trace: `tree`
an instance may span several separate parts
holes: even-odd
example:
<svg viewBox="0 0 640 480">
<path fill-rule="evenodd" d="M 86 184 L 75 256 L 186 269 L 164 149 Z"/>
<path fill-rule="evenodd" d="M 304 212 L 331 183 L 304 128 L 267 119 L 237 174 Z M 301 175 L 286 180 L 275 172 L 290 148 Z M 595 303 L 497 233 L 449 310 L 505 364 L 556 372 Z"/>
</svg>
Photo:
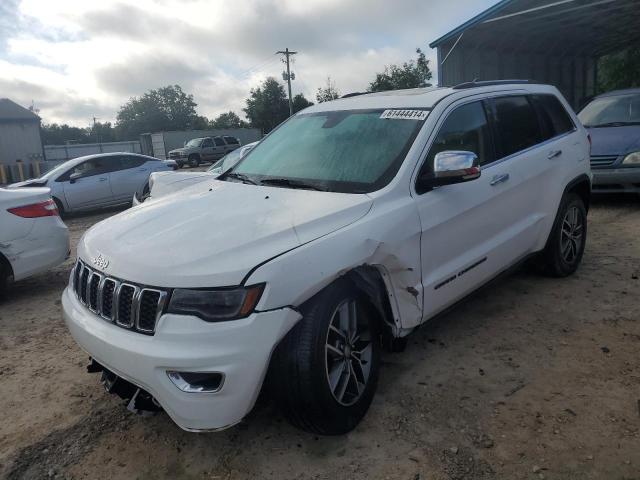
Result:
<svg viewBox="0 0 640 480">
<path fill-rule="evenodd" d="M 60 145 L 68 143 L 66 142 L 81 143 L 87 143 L 87 139 L 88 133 L 87 129 L 77 127 L 73 127 L 66 124 L 61 124 L 53 123 L 51 124 L 43 124 L 41 131 L 42 140 L 45 145 Z"/>
<path fill-rule="evenodd" d="M 268 77 L 261 85 L 251 90 L 249 98 L 246 99 L 246 106 L 243 110 L 253 127 L 261 129 L 263 133 L 267 133 L 277 126 L 289 116 L 288 102 L 286 96 L 284 88 L 274 77 Z"/>
<path fill-rule="evenodd" d="M 402 64 L 402 66 L 394 65 L 386 66 L 384 72 L 376 74 L 376 79 L 368 86 L 368 91 L 372 92 L 412 88 L 427 87 L 432 85 L 428 82 L 433 77 L 429 67 L 429 61 L 419 47 L 416 51 L 418 56 L 416 61 L 411 60 Z"/>
<path fill-rule="evenodd" d="M 293 97 L 292 104 L 293 102 L 293 109 L 294 113 L 295 113 L 313 105 L 313 102 L 311 102 L 305 98 L 303 94 L 299 93 Z"/>
<path fill-rule="evenodd" d="M 86 143 L 96 143 L 111 142 L 116 141 L 116 132 L 111 123 L 112 122 L 95 122 L 92 126 L 87 129 L 87 134 Z"/>
<path fill-rule="evenodd" d="M 331 81 L 331 77 L 327 77 L 327 82 L 325 87 L 318 87 L 316 94 L 316 100 L 320 103 L 337 99 L 341 96 L 335 85 L 335 83 Z"/>
<path fill-rule="evenodd" d="M 640 87 L 640 47 L 631 47 L 620 52 L 604 56 L 598 61 L 598 88 L 600 92 L 605 92 L 617 89 L 636 87 Z"/>
<path fill-rule="evenodd" d="M 210 128 L 217 129 L 222 129 L 245 128 L 248 126 L 246 121 L 242 120 L 234 111 L 228 111 L 230 112 L 223 113 L 218 116 L 210 122 Z"/>
<path fill-rule="evenodd" d="M 192 129 L 199 121 L 195 110 L 196 104 L 191 94 L 187 94 L 177 85 L 172 85 L 153 90 L 151 90 L 140 97 L 132 97 L 118 112 L 116 125 L 121 139 L 136 139 L 141 133 L 157 131 Z"/>
</svg>

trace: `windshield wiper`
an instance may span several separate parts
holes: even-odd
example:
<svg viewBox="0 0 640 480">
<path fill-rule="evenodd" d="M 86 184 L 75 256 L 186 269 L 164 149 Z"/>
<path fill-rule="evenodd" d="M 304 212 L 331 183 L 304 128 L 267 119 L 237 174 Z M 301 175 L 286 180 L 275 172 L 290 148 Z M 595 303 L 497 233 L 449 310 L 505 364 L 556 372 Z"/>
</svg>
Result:
<svg viewBox="0 0 640 480">
<path fill-rule="evenodd" d="M 328 191 L 328 189 L 317 185 L 298 180 L 291 179 L 287 178 L 265 178 L 260 181 L 261 185 L 262 184 L 278 186 L 283 186 L 292 188 L 296 189 L 307 189 L 319 191 Z"/>
<path fill-rule="evenodd" d="M 224 178 L 232 178 L 237 179 L 243 182 L 243 183 L 247 183 L 255 185 L 259 185 L 258 184 L 257 182 L 246 175 L 239 173 L 234 172 L 230 172 L 226 174 L 225 173 Z"/>
<path fill-rule="evenodd" d="M 640 122 L 624 121 L 621 121 L 617 122 L 611 122 L 593 125 L 585 125 L 586 128 L 595 128 L 614 127 L 627 126 L 636 125 L 640 125 Z"/>
</svg>

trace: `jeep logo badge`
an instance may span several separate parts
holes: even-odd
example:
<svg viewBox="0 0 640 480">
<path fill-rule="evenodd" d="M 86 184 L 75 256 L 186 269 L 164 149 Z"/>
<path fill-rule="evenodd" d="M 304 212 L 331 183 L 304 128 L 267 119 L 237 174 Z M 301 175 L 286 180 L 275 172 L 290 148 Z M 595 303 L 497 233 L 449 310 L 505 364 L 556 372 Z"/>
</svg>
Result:
<svg viewBox="0 0 640 480">
<path fill-rule="evenodd" d="M 102 270 L 106 269 L 109 265 L 109 261 L 100 254 L 98 254 L 98 256 L 93 259 L 93 264 L 98 268 Z"/>
</svg>

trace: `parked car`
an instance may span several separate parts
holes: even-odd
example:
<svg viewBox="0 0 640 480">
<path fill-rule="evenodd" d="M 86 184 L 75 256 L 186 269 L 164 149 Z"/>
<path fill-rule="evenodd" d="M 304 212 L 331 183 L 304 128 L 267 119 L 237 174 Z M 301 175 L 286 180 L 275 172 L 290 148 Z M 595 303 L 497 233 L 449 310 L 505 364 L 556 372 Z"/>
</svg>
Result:
<svg viewBox="0 0 640 480">
<path fill-rule="evenodd" d="M 596 97 L 585 106 L 577 115 L 590 134 L 592 143 L 591 164 L 593 171 L 593 193 L 640 193 L 640 88 L 612 91 Z"/>
<path fill-rule="evenodd" d="M 21 280 L 62 263 L 70 254 L 69 240 L 67 228 L 61 220 L 56 206 L 47 188 L 27 188 L 16 190 L 0 188 L 0 294 L 9 282 Z"/>
<path fill-rule="evenodd" d="M 228 136 L 217 136 L 213 137 L 206 137 L 196 138 L 186 142 L 184 147 L 169 151 L 169 158 L 176 161 L 180 169 L 186 164 L 188 164 L 193 167 L 197 167 L 204 162 L 212 162 L 219 159 L 228 153 L 240 147 L 242 143 L 236 137 Z"/>
<path fill-rule="evenodd" d="M 106 207 L 130 204 L 135 191 L 142 190 L 152 172 L 169 171 L 176 168 L 175 162 L 162 160 L 142 155 L 130 153 L 110 153 L 85 156 L 70 160 L 56 167 L 38 178 L 12 184 L 8 188 L 39 187 L 49 187 L 60 214 L 72 213 Z"/>
<path fill-rule="evenodd" d="M 241 162 L 218 178 L 207 179 L 164 201 L 150 202 L 99 223 L 86 232 L 78 246 L 78 260 L 62 300 L 65 320 L 74 339 L 94 358 L 90 371 L 101 371 L 105 382 L 137 409 L 159 404 L 184 430 L 216 430 L 238 423 L 252 409 L 268 370 L 276 398 L 294 425 L 321 434 L 340 434 L 353 429 L 364 416 L 376 390 L 382 345 L 400 350 L 408 334 L 473 291 L 527 259 L 534 258 L 543 271 L 561 278 L 577 270 L 585 246 L 590 187 L 588 134 L 555 87 L 525 83 L 479 82 L 454 87 L 376 93 L 321 103 L 297 113 L 261 141 Z"/>
<path fill-rule="evenodd" d="M 217 176 L 232 167 L 252 149 L 259 142 L 253 142 L 231 152 L 213 164 L 204 172 L 160 172 L 152 174 L 142 191 L 134 193 L 133 202 L 134 206 L 151 199 L 156 199 L 185 188 L 205 180 L 211 179 L 212 174 Z"/>
</svg>

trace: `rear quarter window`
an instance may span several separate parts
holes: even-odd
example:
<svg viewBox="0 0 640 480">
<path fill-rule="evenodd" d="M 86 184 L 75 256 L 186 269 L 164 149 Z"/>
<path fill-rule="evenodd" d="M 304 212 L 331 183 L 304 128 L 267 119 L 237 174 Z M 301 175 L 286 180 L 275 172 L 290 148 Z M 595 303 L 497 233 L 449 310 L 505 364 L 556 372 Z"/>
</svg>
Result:
<svg viewBox="0 0 640 480">
<path fill-rule="evenodd" d="M 575 126 L 570 116 L 560 101 L 556 96 L 548 94 L 549 95 L 532 95 L 531 100 L 537 111 L 541 122 L 543 137 L 545 140 L 574 130 Z"/>
</svg>

